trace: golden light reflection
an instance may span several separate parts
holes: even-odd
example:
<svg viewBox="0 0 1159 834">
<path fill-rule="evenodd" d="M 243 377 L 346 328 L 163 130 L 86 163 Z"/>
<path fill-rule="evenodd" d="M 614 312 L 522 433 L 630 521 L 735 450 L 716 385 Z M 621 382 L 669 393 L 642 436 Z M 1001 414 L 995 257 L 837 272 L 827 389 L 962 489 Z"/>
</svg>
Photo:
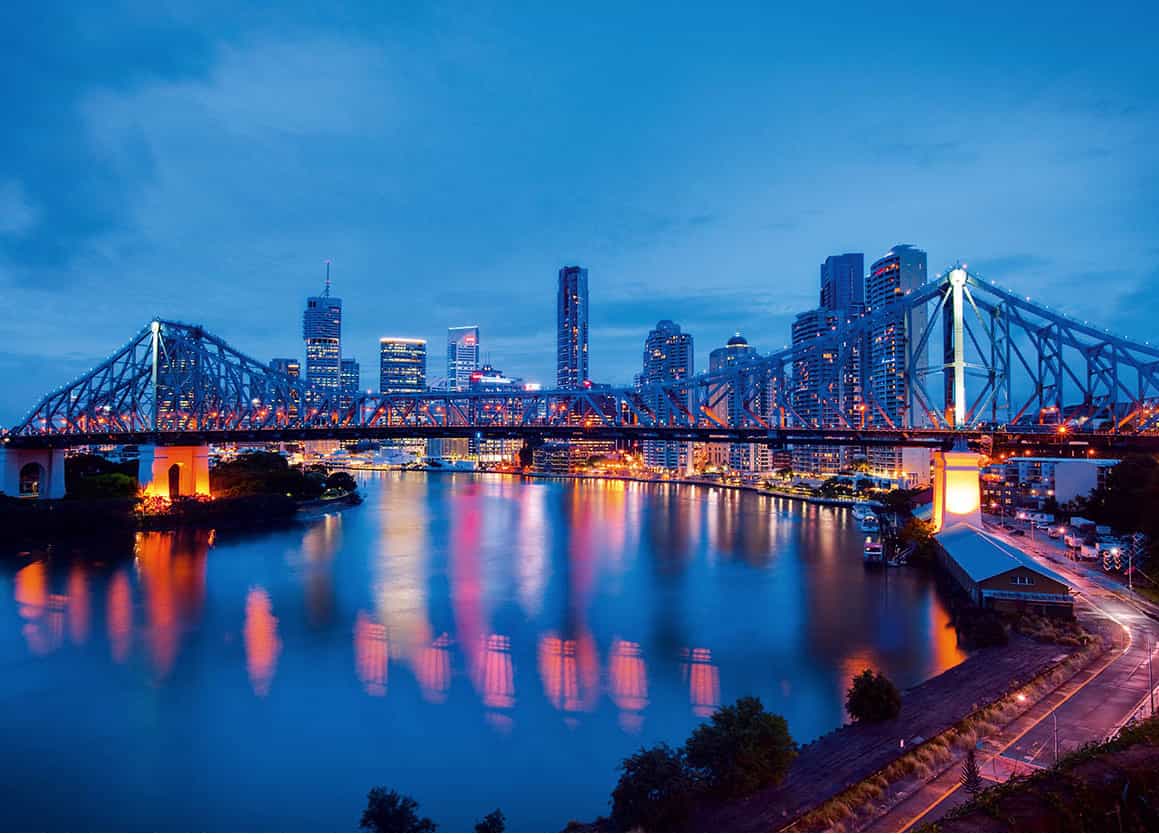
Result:
<svg viewBox="0 0 1159 834">
<path fill-rule="evenodd" d="M 599 691 L 599 660 L 594 641 L 589 634 L 582 634 L 576 639 L 562 639 L 552 631 L 541 637 L 538 649 L 539 669 L 546 697 L 555 708 L 569 713 L 593 711 L 598 699 Z"/>
<path fill-rule="evenodd" d="M 454 641 L 445 631 L 428 646 L 419 652 L 412 665 L 415 676 L 419 683 L 423 698 L 430 703 L 444 703 L 450 688 L 451 672 L 451 647 Z"/>
<path fill-rule="evenodd" d="M 244 633 L 248 672 L 254 694 L 261 697 L 268 694 L 276 669 L 277 661 L 281 651 L 281 644 L 277 634 L 278 619 L 273 615 L 271 602 L 267 592 L 259 586 L 252 586 L 247 594 Z"/>
<path fill-rule="evenodd" d="M 682 650 L 683 659 L 682 671 L 689 685 L 690 702 L 693 714 L 699 717 L 709 717 L 720 705 L 720 684 L 718 667 L 713 663 L 711 650 L 704 648 L 695 648 Z"/>
<path fill-rule="evenodd" d="M 643 720 L 642 712 L 649 705 L 646 667 L 640 644 L 616 638 L 613 642 L 610 653 L 609 670 L 609 681 L 612 700 L 620 710 L 620 723 L 623 729 L 630 732 L 637 732 L 642 728 Z"/>
<path fill-rule="evenodd" d="M 178 651 L 183 627 L 198 619 L 204 602 L 206 557 L 210 544 L 210 533 L 206 531 L 182 531 L 177 533 L 169 532 L 144 532 L 137 535 L 135 549 L 138 570 L 144 595 L 146 620 L 146 640 L 155 674 L 160 679 L 165 678 L 172 670 Z"/>
<path fill-rule="evenodd" d="M 33 562 L 18 571 L 15 577 L 14 595 L 20 617 L 25 621 L 21 628 L 30 653 L 37 655 L 49 654 L 59 648 L 63 641 L 67 597 L 49 593 L 47 570 L 44 562 Z"/>
<path fill-rule="evenodd" d="M 90 603 L 86 572 L 84 565 L 80 560 L 72 562 L 68 582 L 68 610 L 69 630 L 71 641 L 76 645 L 81 645 L 88 641 L 90 622 Z"/>
<path fill-rule="evenodd" d="M 107 599 L 107 629 L 112 659 L 117 663 L 124 663 L 128 658 L 132 644 L 133 618 L 133 608 L 130 582 L 126 570 L 119 570 L 114 573 L 109 583 Z"/>
<path fill-rule="evenodd" d="M 373 621 L 366 612 L 360 611 L 357 616 L 354 631 L 354 641 L 356 673 L 366 693 L 380 698 L 386 694 L 389 646 L 385 627 Z"/>
</svg>

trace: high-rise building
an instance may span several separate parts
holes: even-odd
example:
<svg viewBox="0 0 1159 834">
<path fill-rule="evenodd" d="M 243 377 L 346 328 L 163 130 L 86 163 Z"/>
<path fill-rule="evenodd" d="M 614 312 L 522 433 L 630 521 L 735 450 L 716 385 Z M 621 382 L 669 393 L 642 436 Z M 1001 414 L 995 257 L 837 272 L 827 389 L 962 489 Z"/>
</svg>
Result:
<svg viewBox="0 0 1159 834">
<path fill-rule="evenodd" d="M 715 464 L 726 464 L 733 469 L 749 471 L 763 471 L 768 468 L 768 447 L 760 444 L 731 443 L 727 444 L 707 444 L 706 461 Z M 738 331 L 725 345 L 711 351 L 709 357 L 709 372 L 714 373 L 735 367 L 757 357 L 757 352 Z M 739 421 L 741 404 L 736 396 L 737 392 L 733 392 L 714 408 L 716 418 L 730 425 Z M 759 402 L 756 407 L 761 410 Z"/>
<path fill-rule="evenodd" d="M 827 310 L 843 310 L 852 315 L 860 314 L 865 305 L 864 257 L 863 253 L 847 253 L 828 257 L 820 267 L 820 308 Z"/>
<path fill-rule="evenodd" d="M 301 378 L 301 364 L 296 358 L 275 358 L 270 361 L 270 369 L 284 374 L 295 380 Z M 293 419 L 299 416 L 301 392 L 299 388 L 290 388 L 290 404 L 288 410 L 288 418 Z"/>
<path fill-rule="evenodd" d="M 339 393 L 341 389 L 341 350 L 342 300 L 330 294 L 329 262 L 323 295 L 308 297 L 303 317 L 303 333 L 306 355 L 306 375 L 309 382 L 323 393 Z"/>
<path fill-rule="evenodd" d="M 568 390 L 578 389 L 590 380 L 588 348 L 589 313 L 588 288 L 588 269 L 577 266 L 564 266 L 558 274 L 557 311 L 557 388 Z"/>
<path fill-rule="evenodd" d="M 417 393 L 426 390 L 427 362 L 427 342 L 423 339 L 392 337 L 382 337 L 380 341 L 380 372 L 379 387 L 380 393 Z"/>
<path fill-rule="evenodd" d="M 861 412 L 860 352 L 864 346 L 863 340 L 852 341 L 835 339 L 829 344 L 802 350 L 795 361 L 793 387 L 790 393 L 794 409 L 805 420 L 822 428 L 838 428 L 855 423 Z M 826 334 L 834 334 L 847 322 L 862 315 L 865 310 L 864 256 L 861 252 L 828 256 L 820 268 L 819 308 L 798 315 L 792 327 L 793 344 L 800 346 Z M 792 450 L 793 470 L 806 474 L 819 475 L 833 474 L 851 466 L 854 455 L 861 455 L 861 450 L 850 447 L 796 445 Z"/>
<path fill-rule="evenodd" d="M 638 380 L 644 386 L 655 383 L 669 383 L 688 378 L 694 374 L 694 359 L 693 338 L 691 334 L 681 332 L 680 326 L 669 320 L 661 320 L 647 336 L 644 347 L 642 372 Z M 682 442 L 646 441 L 644 445 L 644 457 L 646 465 L 676 470 L 687 468 L 692 461 L 691 444 Z M 660 405 L 658 396 L 648 395 L 654 408 Z"/>
<path fill-rule="evenodd" d="M 446 360 L 447 364 L 446 383 L 447 389 L 451 391 L 466 391 L 469 387 L 471 375 L 480 366 L 480 342 L 479 327 L 475 325 L 448 328 Z"/>
<path fill-rule="evenodd" d="M 355 395 L 361 390 L 360 367 L 359 362 L 354 358 L 343 358 L 341 361 L 341 387 L 344 393 L 351 395 Z"/>
<path fill-rule="evenodd" d="M 925 329 L 928 315 L 924 306 L 906 311 L 898 305 L 896 315 L 886 315 L 873 329 L 870 341 L 868 369 L 862 382 L 877 408 L 895 425 L 921 426 L 925 421 L 917 399 L 907 389 L 905 378 L 909 362 L 920 368 L 928 365 L 928 357 L 912 355 L 910 340 L 917 340 Z M 866 304 L 868 313 L 877 314 L 925 283 L 927 278 L 927 254 L 911 245 L 897 245 L 871 266 L 866 282 Z M 928 454 L 919 449 L 911 453 L 891 447 L 878 447 L 868 452 L 870 467 L 875 473 L 908 482 L 928 480 Z M 877 419 L 886 422 L 879 414 Z"/>
</svg>

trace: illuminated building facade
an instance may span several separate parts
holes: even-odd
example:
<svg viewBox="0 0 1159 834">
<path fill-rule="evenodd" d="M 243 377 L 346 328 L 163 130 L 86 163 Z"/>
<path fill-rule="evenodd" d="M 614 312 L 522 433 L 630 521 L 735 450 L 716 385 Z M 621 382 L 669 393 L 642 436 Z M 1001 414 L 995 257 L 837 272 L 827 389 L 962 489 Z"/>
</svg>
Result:
<svg viewBox="0 0 1159 834">
<path fill-rule="evenodd" d="M 679 325 L 669 320 L 661 320 L 646 338 L 643 355 L 643 368 L 638 380 L 640 384 L 667 383 L 687 378 L 695 374 L 693 339 L 691 334 L 683 333 Z M 691 463 L 691 443 L 648 441 L 643 444 L 645 464 L 649 466 L 671 469 L 686 469 Z M 650 403 L 655 407 L 659 403 Z"/>
<path fill-rule="evenodd" d="M 910 356 L 910 342 L 918 339 L 926 326 L 927 314 L 924 306 L 887 317 L 871 332 L 868 369 L 864 381 L 876 407 L 896 425 L 903 425 L 908 416 L 912 425 L 922 425 L 921 408 L 907 394 L 904 376 L 908 361 L 923 366 L 928 364 L 927 357 Z M 866 281 L 866 304 L 868 313 L 876 313 L 924 284 L 927 278 L 927 256 L 923 250 L 904 244 L 895 246 L 884 256 L 871 265 Z M 907 450 L 876 446 L 867 453 L 872 472 L 906 483 L 921 483 L 929 480 L 929 461 L 922 449 Z M 874 418 L 885 422 L 880 413 Z"/>
<path fill-rule="evenodd" d="M 733 469 L 747 471 L 766 471 L 770 468 L 769 448 L 762 444 L 706 444 L 706 462 L 716 465 L 726 465 Z M 709 372 L 713 373 L 731 368 L 757 357 L 757 352 L 739 331 L 725 345 L 709 352 Z M 730 396 L 716 407 L 716 417 L 731 425 L 738 417 L 733 412 L 738 406 Z"/>
<path fill-rule="evenodd" d="M 814 346 L 807 349 L 794 364 L 793 389 L 791 393 L 793 407 L 805 420 L 823 427 L 841 426 L 840 411 L 840 384 L 841 368 L 838 363 L 838 352 L 835 347 Z M 841 448 L 836 446 L 796 445 L 792 450 L 794 472 L 813 475 L 831 475 L 841 470 L 843 457 Z M 839 314 L 834 310 L 816 309 L 798 314 L 792 325 L 792 340 L 794 345 L 807 344 L 817 337 L 832 331 L 837 327 Z"/>
<path fill-rule="evenodd" d="M 340 402 L 343 407 L 349 406 L 358 394 L 361 387 L 359 362 L 353 358 L 342 358 L 341 363 L 341 393 Z"/>
<path fill-rule="evenodd" d="M 270 368 L 294 379 L 301 379 L 301 365 L 298 359 L 292 358 L 275 358 L 270 361 Z M 292 419 L 297 418 L 299 411 L 299 406 L 301 394 L 300 390 L 291 389 L 290 395 L 291 399 L 288 416 Z"/>
<path fill-rule="evenodd" d="M 337 394 L 341 391 L 341 361 L 342 299 L 330 295 L 329 279 L 322 296 L 308 297 L 303 317 L 303 335 L 305 343 L 307 379 L 317 388 Z"/>
<path fill-rule="evenodd" d="M 465 391 L 469 388 L 471 376 L 479 367 L 480 349 L 480 333 L 477 325 L 448 328 L 447 343 L 447 366 L 446 381 L 447 391 Z"/>
<path fill-rule="evenodd" d="M 588 345 L 589 315 L 588 288 L 588 269 L 577 266 L 564 266 L 558 274 L 557 309 L 557 385 L 559 389 L 573 390 L 581 387 L 590 379 Z"/>
<path fill-rule="evenodd" d="M 379 389 L 380 393 L 419 393 L 425 391 L 427 386 L 427 342 L 423 339 L 392 337 L 382 337 L 380 341 L 380 366 Z"/>
</svg>

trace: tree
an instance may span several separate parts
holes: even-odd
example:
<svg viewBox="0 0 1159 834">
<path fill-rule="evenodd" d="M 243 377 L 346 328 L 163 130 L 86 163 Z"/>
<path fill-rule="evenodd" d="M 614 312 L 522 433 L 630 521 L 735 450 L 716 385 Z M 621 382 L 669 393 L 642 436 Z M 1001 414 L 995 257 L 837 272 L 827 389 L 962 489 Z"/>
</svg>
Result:
<svg viewBox="0 0 1159 834">
<path fill-rule="evenodd" d="M 744 796 L 783 779 L 797 753 L 797 746 L 790 735 L 787 723 L 782 716 L 767 712 L 758 698 L 750 696 L 739 699 L 736 704 L 718 709 L 708 722 L 695 729 L 686 744 L 686 760 L 714 793 L 726 797 Z"/>
<path fill-rule="evenodd" d="M 342 471 L 337 471 L 332 473 L 326 478 L 325 485 L 326 489 L 334 489 L 346 492 L 354 492 L 357 488 L 357 483 L 354 478 L 348 472 Z"/>
<path fill-rule="evenodd" d="M 497 808 L 495 810 L 486 815 L 483 819 L 476 822 L 474 826 L 474 831 L 480 834 L 498 834 L 505 831 L 506 819 L 501 809 Z"/>
<path fill-rule="evenodd" d="M 898 535 L 900 541 L 904 544 L 912 544 L 914 548 L 913 554 L 916 560 L 925 563 L 932 563 L 935 557 L 936 549 L 936 542 L 932 523 L 916 518 L 909 518 L 902 527 Z"/>
<path fill-rule="evenodd" d="M 979 766 L 977 760 L 975 750 L 972 746 L 968 751 L 962 767 L 960 782 L 964 790 L 970 795 L 971 799 L 975 798 L 982 789 L 982 780 Z"/>
<path fill-rule="evenodd" d="M 846 709 L 855 720 L 873 722 L 896 718 L 901 709 L 901 695 L 896 686 L 886 677 L 867 668 L 854 679 L 847 693 Z"/>
<path fill-rule="evenodd" d="M 910 516 L 912 509 L 912 500 L 913 494 L 909 490 L 901 489 L 893 489 L 886 493 L 879 499 L 885 509 L 898 515 L 903 517 Z"/>
<path fill-rule="evenodd" d="M 619 831 L 684 831 L 692 800 L 697 790 L 696 781 L 688 769 L 684 751 L 662 744 L 640 751 L 624 760 L 621 765 L 622 774 L 612 793 L 612 822 Z"/>
<path fill-rule="evenodd" d="M 418 804 L 414 799 L 377 785 L 368 792 L 367 805 L 362 814 L 360 824 L 362 830 L 374 832 L 434 832 L 438 827 L 428 818 L 418 816 Z"/>
</svg>

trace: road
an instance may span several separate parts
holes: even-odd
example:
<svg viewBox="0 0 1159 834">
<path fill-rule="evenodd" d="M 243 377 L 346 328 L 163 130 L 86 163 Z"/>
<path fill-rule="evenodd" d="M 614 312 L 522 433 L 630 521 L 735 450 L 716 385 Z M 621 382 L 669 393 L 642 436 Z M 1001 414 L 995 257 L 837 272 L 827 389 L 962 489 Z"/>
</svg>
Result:
<svg viewBox="0 0 1159 834">
<path fill-rule="evenodd" d="M 1068 579 L 1076 591 L 1076 614 L 1088 628 L 1119 629 L 1126 640 L 1103 661 L 1084 670 L 1049 694 L 995 736 L 983 740 L 978 757 L 984 779 L 1003 782 L 1012 775 L 1050 766 L 1060 756 L 1093 741 L 1100 741 L 1116 732 L 1127 720 L 1152 714 L 1156 697 L 1149 672 L 1159 673 L 1156 645 L 1159 640 L 1159 607 L 1136 596 L 1098 569 L 1066 558 L 1065 549 L 1045 536 L 1012 536 L 995 525 L 990 530 Z M 967 798 L 960 786 L 960 767 L 955 765 L 869 826 L 872 831 L 901 831 L 935 821 Z"/>
</svg>

